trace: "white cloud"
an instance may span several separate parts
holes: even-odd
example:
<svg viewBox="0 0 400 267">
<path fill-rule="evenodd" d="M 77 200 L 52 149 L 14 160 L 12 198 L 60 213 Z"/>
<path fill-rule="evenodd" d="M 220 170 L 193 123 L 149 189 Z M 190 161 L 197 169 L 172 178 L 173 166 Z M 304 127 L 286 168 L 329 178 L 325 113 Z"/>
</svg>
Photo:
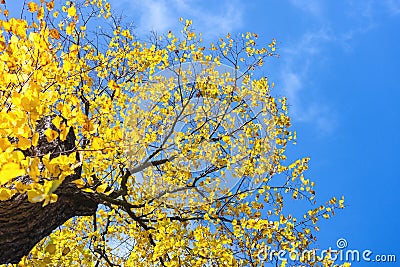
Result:
<svg viewBox="0 0 400 267">
<path fill-rule="evenodd" d="M 354 1 L 350 0 L 346 5 L 349 11 L 344 12 L 345 17 L 346 15 L 354 22 L 346 27 L 341 29 L 333 24 L 338 18 L 331 17 L 325 11 L 326 7 L 322 1 L 312 0 L 308 1 L 304 0 L 290 0 L 290 3 L 303 11 L 313 18 L 317 20 L 319 25 L 323 25 L 319 30 L 306 32 L 296 40 L 292 40 L 290 45 L 282 49 L 282 57 L 284 60 L 284 65 L 281 70 L 280 81 L 286 96 L 287 96 L 291 114 L 297 122 L 312 123 L 316 129 L 323 133 L 330 133 L 334 131 L 337 120 L 335 111 L 335 107 L 330 106 L 329 101 L 320 99 L 324 95 L 323 88 L 318 88 L 318 84 L 313 83 L 318 66 L 323 66 L 323 62 L 330 59 L 327 53 L 332 47 L 340 48 L 347 52 L 352 52 L 354 39 L 376 27 L 376 17 L 379 12 L 388 12 L 388 8 L 392 14 L 400 11 L 400 0 L 376 0 Z M 387 9 L 382 9 L 383 1 L 386 1 Z"/>
<path fill-rule="evenodd" d="M 348 9 L 354 18 L 358 17 L 364 19 L 366 19 L 375 24 L 378 24 L 383 15 L 396 16 L 400 15 L 400 0 L 367 0 L 363 1 L 355 0 L 349 0 L 349 7 Z"/>
<path fill-rule="evenodd" d="M 219 35 L 224 35 L 229 32 L 236 30 L 242 25 L 242 10 L 238 4 L 233 1 L 229 1 L 224 3 L 223 11 L 213 14 L 204 14 L 196 17 L 195 14 L 191 14 L 198 19 L 200 23 L 206 27 L 202 30 L 210 36 L 215 37 Z"/>
<path fill-rule="evenodd" d="M 283 71 L 285 72 L 281 73 L 282 85 L 283 91 L 285 92 L 285 96 L 288 97 L 289 101 L 292 102 L 297 102 L 298 95 L 299 93 L 302 89 L 302 78 L 300 74 L 289 71 Z"/>
<path fill-rule="evenodd" d="M 173 23 L 172 19 L 173 19 L 171 12 L 164 1 L 141 1 L 141 15 L 139 23 L 139 26 L 142 28 L 158 32 L 164 32 L 170 28 Z"/>
<path fill-rule="evenodd" d="M 385 0 L 385 4 L 390 14 L 395 15 L 400 15 L 400 0 Z"/>
<path fill-rule="evenodd" d="M 324 59 L 324 46 L 328 43 L 336 39 L 326 30 L 321 30 L 316 32 L 309 32 L 302 35 L 300 39 L 295 41 L 292 46 L 289 46 L 282 49 L 282 53 L 284 62 L 280 72 L 279 79 L 280 87 L 283 88 L 284 95 L 288 97 L 289 111 L 294 120 L 299 122 L 313 124 L 314 128 L 320 133 L 329 134 L 334 131 L 336 123 L 335 113 L 332 107 L 327 103 L 320 99 L 320 95 L 322 88 L 316 88 L 313 82 L 313 73 L 315 69 L 314 65 Z"/>
<path fill-rule="evenodd" d="M 296 122 L 311 124 L 315 131 L 321 134 L 330 134 L 334 131 L 337 124 L 336 114 L 333 108 L 330 104 L 320 99 L 311 92 L 310 85 L 307 81 L 312 76 L 308 73 L 304 74 L 294 73 L 283 73 L 281 75 L 285 95 L 288 99 L 289 109 L 290 114 Z M 323 88 L 318 89 L 323 91 Z"/>
<path fill-rule="evenodd" d="M 132 19 L 136 25 L 139 33 L 144 34 L 155 31 L 161 34 L 169 30 L 178 31 L 182 28 L 178 18 L 192 19 L 194 27 L 198 32 L 203 32 L 204 36 L 212 38 L 237 30 L 243 24 L 242 17 L 243 9 L 240 2 L 235 0 L 231 1 L 226 0 L 222 1 L 205 3 L 201 1 L 189 0 L 190 1 L 176 0 L 167 1 L 165 0 L 153 0 L 145 1 L 141 0 L 125 1 L 119 1 L 115 0 L 111 2 L 117 9 L 122 11 Z"/>
<path fill-rule="evenodd" d="M 284 48 L 284 52 L 293 55 L 299 55 L 299 53 L 309 55 L 314 55 L 319 54 L 322 48 L 322 44 L 326 42 L 332 41 L 335 37 L 333 33 L 328 29 L 321 29 L 314 32 L 307 32 L 302 35 L 300 39 L 295 42 L 295 46 L 289 47 Z"/>
<path fill-rule="evenodd" d="M 291 4 L 300 9 L 313 15 L 313 16 L 320 17 L 323 15 L 323 6 L 320 0 L 290 0 Z"/>
</svg>

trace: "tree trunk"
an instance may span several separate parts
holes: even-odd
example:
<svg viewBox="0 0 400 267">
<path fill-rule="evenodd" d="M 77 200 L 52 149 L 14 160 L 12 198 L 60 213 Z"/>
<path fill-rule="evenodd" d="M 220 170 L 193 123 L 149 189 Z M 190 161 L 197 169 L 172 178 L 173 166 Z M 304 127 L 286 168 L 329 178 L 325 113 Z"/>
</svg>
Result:
<svg viewBox="0 0 400 267">
<path fill-rule="evenodd" d="M 41 240 L 48 235 L 55 229 L 74 216 L 87 216 L 95 214 L 99 201 L 94 194 L 84 192 L 77 188 L 71 181 L 79 178 L 82 170 L 80 167 L 75 170 L 75 174 L 66 178 L 63 183 L 55 192 L 58 196 L 58 201 L 42 208 L 42 203 L 30 203 L 27 198 L 26 194 L 15 195 L 9 200 L 0 202 L 0 264 L 11 263 L 18 263 L 22 257 L 28 255 L 29 251 Z M 39 121 L 36 129 L 40 134 L 38 146 L 27 151 L 22 151 L 26 156 L 51 154 L 51 159 L 61 154 L 68 154 L 75 149 L 75 135 L 71 127 L 66 140 L 64 142 L 57 139 L 49 143 L 44 135 L 44 130 L 50 127 L 54 130 L 57 130 L 51 122 L 52 117 L 46 117 Z M 16 178 L 26 183 L 30 183 L 31 179 L 27 176 Z"/>
<path fill-rule="evenodd" d="M 0 203 L 0 264 L 9 263 L 18 263 L 23 256 L 27 255 L 32 248 L 42 239 L 47 236 L 55 229 L 74 216 L 80 216 L 93 215 L 96 211 L 98 203 L 94 197 L 87 193 L 81 191 L 73 184 L 67 184 L 59 187 L 56 193 L 58 196 L 58 202 L 42 207 L 42 203 L 29 203 L 26 195 L 18 195 L 9 200 Z"/>
</svg>

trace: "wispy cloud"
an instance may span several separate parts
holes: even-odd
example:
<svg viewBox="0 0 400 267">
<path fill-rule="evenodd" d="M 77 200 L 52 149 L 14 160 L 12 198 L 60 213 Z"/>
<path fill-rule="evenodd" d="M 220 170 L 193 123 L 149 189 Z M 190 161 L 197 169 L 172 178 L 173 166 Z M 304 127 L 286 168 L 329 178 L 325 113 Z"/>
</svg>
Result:
<svg viewBox="0 0 400 267">
<path fill-rule="evenodd" d="M 389 12 L 393 15 L 400 15 L 400 0 L 384 0 L 385 4 Z"/>
<path fill-rule="evenodd" d="M 335 129 L 336 119 L 333 108 L 328 105 L 330 104 L 320 100 L 318 93 L 324 89 L 318 88 L 314 88 L 313 79 L 315 70 L 314 65 L 323 59 L 325 50 L 325 45 L 333 40 L 334 37 L 326 30 L 322 30 L 315 32 L 308 32 L 302 35 L 300 39 L 295 41 L 292 45 L 287 46 L 282 49 L 283 63 L 279 77 L 280 82 L 284 93 L 288 98 L 288 102 L 290 106 L 290 112 L 295 121 L 306 123 L 312 123 L 319 133 L 330 134 Z"/>
<path fill-rule="evenodd" d="M 169 30 L 176 31 L 180 29 L 179 18 L 192 19 L 195 27 L 197 31 L 202 32 L 209 38 L 213 38 L 236 30 L 243 25 L 242 16 L 243 8 L 241 2 L 237 1 L 227 1 L 209 2 L 212 7 L 206 5 L 201 1 L 190 0 L 186 1 L 180 0 L 173 0 L 169 1 L 163 0 L 155 0 L 145 1 L 141 0 L 125 1 L 119 1 L 115 0 L 111 3 L 119 10 L 124 11 L 125 15 L 129 15 L 136 25 L 139 33 L 145 34 L 151 31 L 155 31 L 161 34 Z"/>
<path fill-rule="evenodd" d="M 382 15 L 400 15 L 400 0 L 367 0 L 363 1 L 351 0 L 341 4 L 343 11 L 340 17 L 333 17 L 328 11 L 328 5 L 322 1 L 312 0 L 290 0 L 291 5 L 296 8 L 314 24 L 298 38 L 290 41 L 287 46 L 283 48 L 281 53 L 284 61 L 280 76 L 280 82 L 291 106 L 290 112 L 296 121 L 314 124 L 321 132 L 330 133 L 335 130 L 337 122 L 337 115 L 334 108 L 327 98 L 324 102 L 320 97 L 324 95 L 323 88 L 318 88 L 318 84 L 313 83 L 315 75 L 324 60 L 328 61 L 333 49 L 340 49 L 351 54 L 354 50 L 354 40 L 360 36 L 379 26 Z M 310 30 L 319 26 L 319 30 Z M 341 23 L 337 24 L 340 19 Z M 342 23 L 346 21 L 350 23 Z"/>
<path fill-rule="evenodd" d="M 357 17 L 365 20 L 366 19 L 373 23 L 378 24 L 382 20 L 382 16 L 400 16 L 400 0 L 367 0 L 363 1 L 355 0 L 350 0 L 348 3 L 349 7 L 348 9 L 352 14 L 354 18 Z"/>
<path fill-rule="evenodd" d="M 141 14 L 138 25 L 140 29 L 147 30 L 151 30 L 159 32 L 165 32 L 168 28 L 172 27 L 173 23 L 174 23 L 172 13 L 170 9 L 164 1 L 140 1 L 140 5 L 138 5 L 141 10 Z"/>
<path fill-rule="evenodd" d="M 313 15 L 313 16 L 320 17 L 323 15 L 323 5 L 321 1 L 319 0 L 290 0 L 290 3 L 296 7 L 304 11 Z"/>
</svg>

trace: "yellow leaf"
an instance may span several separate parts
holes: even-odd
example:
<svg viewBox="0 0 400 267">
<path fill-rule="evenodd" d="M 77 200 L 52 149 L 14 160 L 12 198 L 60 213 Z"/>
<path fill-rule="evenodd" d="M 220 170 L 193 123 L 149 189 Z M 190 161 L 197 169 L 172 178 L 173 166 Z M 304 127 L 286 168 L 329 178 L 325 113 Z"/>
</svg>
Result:
<svg viewBox="0 0 400 267">
<path fill-rule="evenodd" d="M 56 250 L 56 245 L 54 244 L 48 244 L 45 249 L 46 252 L 50 254 L 55 254 Z"/>
<path fill-rule="evenodd" d="M 73 183 L 79 188 L 83 188 L 85 186 L 85 182 L 81 179 L 78 179 L 71 182 Z"/>
<path fill-rule="evenodd" d="M 56 116 L 52 121 L 52 122 L 55 126 L 56 127 L 59 129 L 60 129 L 60 125 L 61 125 L 62 118 L 58 116 Z"/>
<path fill-rule="evenodd" d="M 50 12 L 54 7 L 54 1 L 49 1 L 51 2 L 47 2 L 46 5 L 47 8 Z"/>
<path fill-rule="evenodd" d="M 223 136 L 222 139 L 225 143 L 230 144 L 230 137 L 228 136 Z"/>
<path fill-rule="evenodd" d="M 10 189 L 5 188 L 1 188 L 0 191 L 0 201 L 4 201 L 10 199 L 12 195 L 12 193 Z"/>
<path fill-rule="evenodd" d="M 103 183 L 103 184 L 97 187 L 96 190 L 97 193 L 105 193 L 103 192 L 107 189 L 108 185 L 107 183 Z"/>
<path fill-rule="evenodd" d="M 38 11 L 37 13 L 37 17 L 40 21 L 41 20 L 44 18 L 44 10 L 43 6 L 41 6 Z"/>
<path fill-rule="evenodd" d="M 40 191 L 36 189 L 32 189 L 27 191 L 28 197 L 28 201 L 32 203 L 35 203 L 40 202 L 44 200 L 44 196 L 43 192 Z"/>
<path fill-rule="evenodd" d="M 52 260 L 49 256 L 45 256 L 47 257 L 44 257 L 42 261 L 43 263 L 43 265 L 38 265 L 41 267 L 48 266 L 52 261 Z"/>
<path fill-rule="evenodd" d="M 97 150 L 99 150 L 103 148 L 103 141 L 102 139 L 98 137 L 94 137 L 92 140 L 92 149 Z"/>
<path fill-rule="evenodd" d="M 68 8 L 67 12 L 69 17 L 74 17 L 76 14 L 76 8 L 73 6 L 72 6 Z"/>
<path fill-rule="evenodd" d="M 62 127 L 64 129 L 61 129 L 60 135 L 60 139 L 61 141 L 65 141 L 69 132 L 70 127 L 64 127 L 66 126 Z"/>
<path fill-rule="evenodd" d="M 75 28 L 75 24 L 76 23 L 72 22 L 67 26 L 66 30 L 66 34 L 71 35 L 72 35 L 73 31 Z"/>
<path fill-rule="evenodd" d="M 52 37 L 58 40 L 60 39 L 60 35 L 57 29 L 51 29 L 49 32 L 51 37 Z"/>
<path fill-rule="evenodd" d="M 46 195 L 44 198 L 45 201 L 44 202 L 42 206 L 43 207 L 49 204 L 54 203 L 58 200 L 58 195 L 54 194 L 49 194 L 51 195 Z"/>
<path fill-rule="evenodd" d="M 108 83 L 108 87 L 113 90 L 116 90 L 118 87 L 119 89 L 119 87 L 114 80 L 110 80 Z"/>
<path fill-rule="evenodd" d="M 50 176 L 56 176 L 60 175 L 60 171 L 61 171 L 59 167 L 60 163 L 60 159 L 63 158 L 64 155 L 62 155 L 58 157 L 51 160 L 50 159 L 50 153 L 49 153 L 42 157 L 42 162 L 43 162 L 45 166 L 47 171 L 49 172 Z"/>
<path fill-rule="evenodd" d="M 33 13 L 34 11 L 35 13 L 38 9 L 38 7 L 37 3 L 33 2 L 29 2 L 28 5 L 29 11 Z"/>
<path fill-rule="evenodd" d="M 32 159 L 31 160 L 29 168 L 29 175 L 32 179 L 33 181 L 37 181 L 40 174 L 39 165 L 40 161 L 38 157 L 36 157 Z"/>
<path fill-rule="evenodd" d="M 36 134 L 35 132 L 32 138 L 32 146 L 36 146 L 38 145 L 39 137 L 39 133 L 36 132 Z"/>
<path fill-rule="evenodd" d="M 71 250 L 69 247 L 65 247 L 62 251 L 62 255 L 64 256 L 68 254 Z"/>
<path fill-rule="evenodd" d="M 90 193 L 94 193 L 94 191 L 93 190 L 89 188 L 86 188 L 82 190 L 82 191 Z"/>
<path fill-rule="evenodd" d="M 50 195 L 60 186 L 61 182 L 60 180 L 53 180 L 51 181 L 46 181 L 44 185 L 44 192 L 46 195 Z"/>
<path fill-rule="evenodd" d="M 18 144 L 18 148 L 23 149 L 21 150 L 25 150 L 29 148 L 30 146 L 31 148 L 31 141 L 28 139 L 23 137 L 19 137 Z"/>
<path fill-rule="evenodd" d="M 5 151 L 7 148 L 11 147 L 11 144 L 9 140 L 7 139 L 9 138 L 0 138 L 0 149 L 1 151 Z"/>
<path fill-rule="evenodd" d="M 16 190 L 21 193 L 25 191 L 26 185 L 24 184 L 20 181 L 17 181 L 13 183 L 15 187 Z"/>
<path fill-rule="evenodd" d="M 12 162 L 8 162 L 10 163 L 5 163 L 2 167 L 0 171 L 0 184 L 2 185 L 6 183 L 15 177 L 24 175 L 26 172 L 25 170 L 21 168 L 20 164 L 19 164 Z"/>
<path fill-rule="evenodd" d="M 49 128 L 45 130 L 44 133 L 46 137 L 48 142 L 51 142 L 58 137 L 59 134 L 55 131 L 50 128 Z"/>
</svg>

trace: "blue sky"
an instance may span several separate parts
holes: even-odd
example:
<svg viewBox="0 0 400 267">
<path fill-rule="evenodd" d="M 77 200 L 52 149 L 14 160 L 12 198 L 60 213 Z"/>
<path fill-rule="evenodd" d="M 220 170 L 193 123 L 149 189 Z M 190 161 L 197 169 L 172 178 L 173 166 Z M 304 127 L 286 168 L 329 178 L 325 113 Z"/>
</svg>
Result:
<svg viewBox="0 0 400 267">
<path fill-rule="evenodd" d="M 349 249 L 371 250 L 374 254 L 395 254 L 400 262 L 400 235 L 398 231 L 399 207 L 398 190 L 400 190 L 398 154 L 400 147 L 399 135 L 400 125 L 400 49 L 400 0 L 349 0 L 345 1 L 299 0 L 271 1 L 213 1 L 177 0 L 159 1 L 113 1 L 116 9 L 120 10 L 137 25 L 137 32 L 144 37 L 151 29 L 161 33 L 179 29 L 179 17 L 192 19 L 195 29 L 204 33 L 205 39 L 212 40 L 227 33 L 252 31 L 259 34 L 261 42 L 267 43 L 273 38 L 277 39 L 280 58 L 271 60 L 264 72 L 276 85 L 275 94 L 288 96 L 294 127 L 298 133 L 298 144 L 290 148 L 291 157 L 310 156 L 311 160 L 308 176 L 317 183 L 317 201 L 323 202 L 331 197 L 344 195 L 348 206 L 332 219 L 322 222 L 318 242 L 321 249 L 336 248 L 336 241 L 340 238 L 346 238 Z M 395 266 L 395 263 L 354 262 L 352 266 Z"/>
<path fill-rule="evenodd" d="M 145 37 L 151 29 L 161 33 L 180 29 L 179 17 L 192 19 L 196 30 L 204 33 L 205 39 L 211 41 L 228 33 L 244 32 L 249 31 L 258 33 L 261 43 L 267 44 L 273 38 L 277 38 L 279 58 L 270 60 L 263 73 L 276 83 L 275 94 L 288 96 L 294 127 L 298 135 L 297 145 L 291 147 L 289 152 L 292 159 L 304 156 L 311 156 L 309 175 L 316 183 L 317 199 L 321 203 L 333 196 L 345 196 L 347 207 L 330 220 L 322 221 L 318 244 L 321 249 L 336 248 L 336 241 L 340 238 L 346 238 L 349 249 L 371 250 L 374 254 L 394 254 L 400 262 L 400 235 L 398 230 L 400 181 L 399 177 L 400 123 L 400 0 L 348 0 L 344 1 L 324 0 L 241 1 L 235 0 L 206 1 L 194 0 L 158 0 L 154 1 L 124 0 L 112 0 L 113 7 L 127 16 L 137 27 L 137 34 Z M 395 266 L 395 263 L 354 262 L 352 266 Z"/>
</svg>

